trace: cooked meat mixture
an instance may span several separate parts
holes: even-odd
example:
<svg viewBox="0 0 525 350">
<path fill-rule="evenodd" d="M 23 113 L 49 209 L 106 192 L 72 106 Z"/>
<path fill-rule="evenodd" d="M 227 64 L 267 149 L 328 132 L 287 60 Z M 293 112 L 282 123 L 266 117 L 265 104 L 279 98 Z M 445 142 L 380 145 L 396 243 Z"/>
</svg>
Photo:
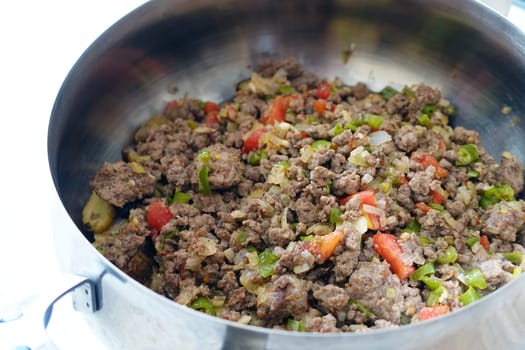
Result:
<svg viewBox="0 0 525 350">
<path fill-rule="evenodd" d="M 112 164 L 103 164 L 91 181 L 92 194 L 83 212 L 84 223 L 95 233 L 95 246 L 118 267 L 157 292 L 188 307 L 239 323 L 297 331 L 326 332 L 348 332 L 402 325 L 440 316 L 476 301 L 517 277 L 524 267 L 523 226 L 525 215 L 525 202 L 515 197 L 523 188 L 523 168 L 509 152 L 504 152 L 499 163 L 485 150 L 476 131 L 448 125 L 456 110 L 437 89 L 421 84 L 405 87 L 400 91 L 387 87 L 376 93 L 362 83 L 350 87 L 338 79 L 328 80 L 304 71 L 295 59 L 279 62 L 266 62 L 253 72 L 250 79 L 239 83 L 233 100 L 220 104 L 191 98 L 169 102 L 162 113 L 151 118 L 135 133 L 134 143 L 123 149 L 124 159 Z"/>
</svg>

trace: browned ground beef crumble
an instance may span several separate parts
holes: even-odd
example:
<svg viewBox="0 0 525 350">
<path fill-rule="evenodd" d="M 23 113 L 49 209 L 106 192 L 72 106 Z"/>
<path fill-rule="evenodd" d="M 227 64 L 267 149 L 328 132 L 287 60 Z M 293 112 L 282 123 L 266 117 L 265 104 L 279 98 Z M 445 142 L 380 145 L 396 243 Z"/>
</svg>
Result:
<svg viewBox="0 0 525 350">
<path fill-rule="evenodd" d="M 402 325 L 428 318 L 423 312 L 445 306 L 445 313 L 459 308 L 509 282 L 521 272 L 524 249 L 522 242 L 525 202 L 514 198 L 523 188 L 522 166 L 506 151 L 499 165 L 481 145 L 478 132 L 460 127 L 453 128 L 447 123 L 455 110 L 437 89 L 422 84 L 372 93 L 363 83 L 348 87 L 338 79 L 327 81 L 304 71 L 295 59 L 261 64 L 248 80 L 239 84 L 234 99 L 221 105 L 216 120 L 202 100 L 186 99 L 170 103 L 162 115 L 155 116 L 135 133 L 135 142 L 124 150 L 124 161 L 103 165 L 91 181 L 92 190 L 121 214 L 95 233 L 95 244 L 116 266 L 159 293 L 179 303 L 233 321 L 265 327 L 314 332 L 346 332 Z M 378 232 L 392 234 L 399 249 L 396 263 L 379 253 L 374 237 L 380 237 Z M 168 209 L 168 220 L 157 230 L 147 218 L 153 202 Z M 397 263 L 413 271 L 421 266 L 432 267 L 421 278 L 407 277 L 396 270 Z M 248 139 L 257 128 L 265 131 L 251 150 Z M 283 121 L 268 120 L 284 100 Z M 365 190 L 374 195 L 372 204 L 361 196 Z M 205 177 L 211 193 L 206 193 Z M 465 162 L 465 149 L 471 158 Z"/>
</svg>

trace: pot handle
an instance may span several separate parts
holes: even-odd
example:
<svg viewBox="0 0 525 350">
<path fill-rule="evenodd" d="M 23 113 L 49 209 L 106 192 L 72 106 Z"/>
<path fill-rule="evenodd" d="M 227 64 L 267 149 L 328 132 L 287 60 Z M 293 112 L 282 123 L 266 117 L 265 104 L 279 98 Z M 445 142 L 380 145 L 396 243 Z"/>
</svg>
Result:
<svg viewBox="0 0 525 350">
<path fill-rule="evenodd" d="M 73 308 L 78 311 L 90 313 L 96 312 L 100 307 L 96 282 L 87 277 L 71 274 L 61 274 L 50 288 L 46 291 L 31 297 L 6 310 L 0 310 L 0 338 L 5 345 L 4 340 L 9 340 L 7 350 L 32 350 L 42 349 L 42 346 L 49 342 L 46 331 L 53 312 L 53 307 L 56 302 L 66 295 L 72 294 L 73 304 Z"/>
</svg>

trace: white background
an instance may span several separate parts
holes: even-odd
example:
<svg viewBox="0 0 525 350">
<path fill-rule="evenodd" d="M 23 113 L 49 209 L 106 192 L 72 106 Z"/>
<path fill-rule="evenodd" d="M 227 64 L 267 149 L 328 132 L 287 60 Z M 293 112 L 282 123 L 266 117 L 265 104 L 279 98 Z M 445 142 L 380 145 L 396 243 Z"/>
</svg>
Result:
<svg viewBox="0 0 525 350">
<path fill-rule="evenodd" d="M 48 169 L 46 144 L 47 140 L 47 124 L 54 100 L 62 82 L 71 67 L 86 48 L 106 29 L 117 20 L 145 1 L 141 0 L 105 0 L 73 1 L 69 0 L 27 1 L 17 0 L 1 3 L 0 8 L 0 212 L 0 310 L 40 291 L 58 270 L 54 255 L 54 243 L 51 238 L 51 217 L 50 212 L 55 204 L 55 194 Z M 508 17 L 525 31 L 525 11 L 513 6 Z M 93 348 L 84 339 L 82 348 Z M 2 349 L 2 327 L 0 323 L 0 349 Z M 490 0 L 501 5 L 506 1 Z"/>
</svg>

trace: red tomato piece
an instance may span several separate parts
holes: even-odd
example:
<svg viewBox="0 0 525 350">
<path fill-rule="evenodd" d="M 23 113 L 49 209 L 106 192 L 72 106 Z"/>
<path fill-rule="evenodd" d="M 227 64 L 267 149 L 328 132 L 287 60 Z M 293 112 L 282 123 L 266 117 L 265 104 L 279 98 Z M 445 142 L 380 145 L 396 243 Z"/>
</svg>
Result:
<svg viewBox="0 0 525 350">
<path fill-rule="evenodd" d="M 378 230 L 382 228 L 381 223 L 380 216 L 368 213 L 364 213 L 365 218 L 366 216 L 367 222 L 367 226 L 368 228 L 374 230 Z"/>
<path fill-rule="evenodd" d="M 313 107 L 316 112 L 322 117 L 326 109 L 326 101 L 321 99 L 320 99 L 313 102 Z"/>
<path fill-rule="evenodd" d="M 339 201 L 340 205 L 345 205 L 349 200 L 353 198 L 358 197 L 360 198 L 361 204 L 367 204 L 373 206 L 377 206 L 377 201 L 375 197 L 375 194 L 373 190 L 364 190 L 348 196 L 344 198 Z"/>
<path fill-rule="evenodd" d="M 173 101 L 168 102 L 166 106 L 165 107 L 163 114 L 166 115 L 168 115 L 175 109 L 179 106 L 179 101 L 175 100 L 171 100 Z"/>
<path fill-rule="evenodd" d="M 480 238 L 480 243 L 483 248 L 488 251 L 490 248 L 490 243 L 487 236 L 485 235 L 481 235 Z"/>
<path fill-rule="evenodd" d="M 426 168 L 432 165 L 436 170 L 436 176 L 439 178 L 443 178 L 447 176 L 448 175 L 448 171 L 440 166 L 437 160 L 431 155 L 428 154 L 424 154 L 419 157 L 413 157 L 412 159 L 420 163 Z"/>
<path fill-rule="evenodd" d="M 263 128 L 261 128 L 253 131 L 251 133 L 244 142 L 242 152 L 242 154 L 247 154 L 251 152 L 259 149 L 259 143 L 261 135 L 262 135 L 267 131 Z"/>
<path fill-rule="evenodd" d="M 330 96 L 331 92 L 331 88 L 332 88 L 331 84 L 324 82 L 318 85 L 316 92 L 316 96 L 321 99 L 326 99 Z"/>
<path fill-rule="evenodd" d="M 340 244 L 344 234 L 342 231 L 334 231 L 334 232 L 321 236 L 316 236 L 313 240 L 311 245 L 309 245 L 310 251 L 315 255 L 319 254 L 322 262 L 323 262 L 330 258 L 337 247 Z"/>
<path fill-rule="evenodd" d="M 423 202 L 419 202 L 415 204 L 415 207 L 421 211 L 425 214 L 432 208 L 425 203 Z"/>
<path fill-rule="evenodd" d="M 401 257 L 403 253 L 401 246 L 397 243 L 397 237 L 391 234 L 378 232 L 373 237 L 373 244 L 376 251 L 381 257 L 389 263 L 391 271 L 398 276 L 401 281 L 407 278 L 415 271 L 415 267 L 405 264 Z"/>
<path fill-rule="evenodd" d="M 434 191 L 432 190 L 431 189 L 430 194 L 432 198 L 432 202 L 437 204 L 441 204 L 443 203 L 445 198 L 443 194 L 438 191 Z"/>
<path fill-rule="evenodd" d="M 151 203 L 148 208 L 147 213 L 147 221 L 149 226 L 158 231 L 160 231 L 163 226 L 168 223 L 173 216 L 168 206 L 164 205 L 162 198 Z"/>
<path fill-rule="evenodd" d="M 440 316 L 441 316 L 450 312 L 450 307 L 447 305 L 436 305 L 438 306 L 427 307 L 423 307 L 418 313 L 420 321 L 421 320 L 426 320 Z"/>
<path fill-rule="evenodd" d="M 216 103 L 210 101 L 206 101 L 204 105 L 204 110 L 205 114 L 207 114 L 214 111 L 219 111 L 219 105 Z"/>
<path fill-rule="evenodd" d="M 205 118 L 204 120 L 204 124 L 209 127 L 213 127 L 212 126 L 217 124 L 220 122 L 218 114 L 220 113 L 216 110 L 213 110 L 208 113 L 207 113 Z"/>
<path fill-rule="evenodd" d="M 261 123 L 267 125 L 272 125 L 278 122 L 285 122 L 286 109 L 288 108 L 288 99 L 286 99 L 281 96 L 277 96 L 270 107 L 266 112 L 260 119 Z"/>
</svg>

